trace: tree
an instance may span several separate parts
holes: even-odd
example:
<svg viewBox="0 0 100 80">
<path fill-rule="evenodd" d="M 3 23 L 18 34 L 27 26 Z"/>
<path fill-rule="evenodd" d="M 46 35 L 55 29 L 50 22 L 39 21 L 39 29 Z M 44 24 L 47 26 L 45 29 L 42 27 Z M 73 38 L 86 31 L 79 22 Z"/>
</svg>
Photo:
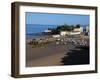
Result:
<svg viewBox="0 0 100 80">
<path fill-rule="evenodd" d="M 62 25 L 60 25 L 57 27 L 57 31 L 70 31 L 74 29 L 74 26 L 72 24 L 71 26 L 66 24 Z"/>
<path fill-rule="evenodd" d="M 77 24 L 75 28 L 80 28 L 80 24 Z"/>
</svg>

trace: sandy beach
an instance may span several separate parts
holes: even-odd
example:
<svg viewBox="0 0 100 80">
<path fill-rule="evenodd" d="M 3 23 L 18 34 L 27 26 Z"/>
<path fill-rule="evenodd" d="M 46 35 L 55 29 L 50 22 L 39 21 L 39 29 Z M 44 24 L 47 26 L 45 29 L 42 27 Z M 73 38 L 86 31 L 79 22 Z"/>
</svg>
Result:
<svg viewBox="0 0 100 80">
<path fill-rule="evenodd" d="M 31 47 L 33 46 L 27 45 L 26 49 L 27 47 L 26 52 L 27 52 L 26 55 L 26 65 L 27 67 L 42 66 L 49 66 L 62 65 L 61 59 L 62 61 L 62 59 L 69 50 L 70 49 L 74 48 L 74 46 L 70 44 L 71 45 L 67 44 L 69 45 L 58 45 L 54 43 L 53 43 L 40 47 L 33 48 Z"/>
</svg>

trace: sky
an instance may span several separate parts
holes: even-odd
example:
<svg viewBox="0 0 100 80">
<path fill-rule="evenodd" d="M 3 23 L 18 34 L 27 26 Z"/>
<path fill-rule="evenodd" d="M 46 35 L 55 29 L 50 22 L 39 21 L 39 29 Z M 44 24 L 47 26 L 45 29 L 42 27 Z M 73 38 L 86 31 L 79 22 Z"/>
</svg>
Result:
<svg viewBox="0 0 100 80">
<path fill-rule="evenodd" d="M 82 15 L 68 14 L 58 14 L 44 13 L 38 13 L 30 12 L 26 12 L 26 17 L 25 15 L 26 20 L 26 24 L 34 24 L 49 25 L 59 25 L 63 24 L 76 25 L 78 24 L 83 25 L 89 25 L 89 20 L 90 16 L 88 15 Z"/>
</svg>

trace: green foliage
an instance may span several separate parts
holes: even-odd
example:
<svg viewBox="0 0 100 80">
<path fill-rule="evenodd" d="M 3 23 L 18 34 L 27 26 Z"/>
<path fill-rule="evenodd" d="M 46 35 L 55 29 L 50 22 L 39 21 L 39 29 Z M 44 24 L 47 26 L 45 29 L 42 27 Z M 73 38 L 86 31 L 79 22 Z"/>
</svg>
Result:
<svg viewBox="0 0 100 80">
<path fill-rule="evenodd" d="M 80 24 L 77 24 L 75 28 L 80 28 Z"/>
<path fill-rule="evenodd" d="M 74 29 L 74 26 L 72 24 L 71 26 L 66 24 L 62 25 L 60 25 L 57 27 L 57 31 L 70 31 Z"/>
</svg>

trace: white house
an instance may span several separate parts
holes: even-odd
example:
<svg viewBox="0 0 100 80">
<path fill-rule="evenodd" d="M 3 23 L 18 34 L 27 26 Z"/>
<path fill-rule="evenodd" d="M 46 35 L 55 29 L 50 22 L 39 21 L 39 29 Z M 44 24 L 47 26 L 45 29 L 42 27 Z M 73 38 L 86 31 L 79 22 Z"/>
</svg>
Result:
<svg viewBox="0 0 100 80">
<path fill-rule="evenodd" d="M 80 31 L 83 32 L 84 31 L 82 26 L 81 28 L 80 26 Z"/>
<path fill-rule="evenodd" d="M 59 38 L 61 36 L 58 34 L 56 35 L 52 35 L 53 38 Z"/>
<path fill-rule="evenodd" d="M 79 32 L 81 31 L 81 27 L 77 28 L 73 28 L 75 29 L 72 31 Z"/>
<path fill-rule="evenodd" d="M 89 32 L 89 26 L 86 26 L 86 32 Z"/>
<path fill-rule="evenodd" d="M 60 34 L 62 36 L 68 35 L 70 33 L 67 31 L 61 31 Z"/>
<path fill-rule="evenodd" d="M 70 32 L 70 35 L 77 35 L 82 33 L 78 31 L 79 32 Z"/>
<path fill-rule="evenodd" d="M 60 34 L 61 36 L 72 35 L 76 35 L 81 34 L 81 30 L 77 28 L 78 29 L 76 29 L 73 31 L 68 32 L 70 31 L 61 31 Z"/>
</svg>

